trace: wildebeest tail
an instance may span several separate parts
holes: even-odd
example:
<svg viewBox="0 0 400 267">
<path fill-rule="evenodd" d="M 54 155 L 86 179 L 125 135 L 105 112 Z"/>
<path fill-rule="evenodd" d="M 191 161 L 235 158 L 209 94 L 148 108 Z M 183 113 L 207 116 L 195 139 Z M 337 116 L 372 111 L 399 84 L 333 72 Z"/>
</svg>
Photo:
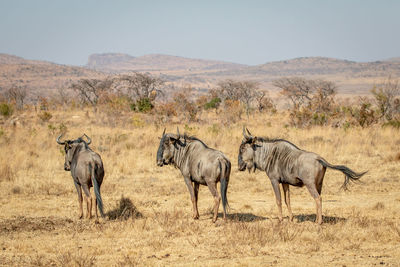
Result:
<svg viewBox="0 0 400 267">
<path fill-rule="evenodd" d="M 350 181 L 356 181 L 360 179 L 367 171 L 359 173 L 357 173 L 347 167 L 343 165 L 332 165 L 323 159 L 318 159 L 319 162 L 325 167 L 327 167 L 333 169 L 338 170 L 345 174 L 345 179 L 343 184 L 341 187 L 342 189 L 347 190 L 347 187 Z"/>
<path fill-rule="evenodd" d="M 230 173 L 231 169 L 231 164 L 229 160 L 225 159 L 219 159 L 221 172 L 220 182 L 220 186 L 221 196 L 224 213 L 226 214 L 226 210 L 227 206 L 229 209 L 229 206 L 227 198 L 227 190 L 229 182 Z"/>
<path fill-rule="evenodd" d="M 91 178 L 95 194 L 97 202 L 97 206 L 99 210 L 100 214 L 104 219 L 105 216 L 103 210 L 103 204 L 100 192 L 100 188 L 96 178 L 96 163 L 93 167 L 91 163 L 89 163 L 89 167 L 91 174 Z"/>
</svg>

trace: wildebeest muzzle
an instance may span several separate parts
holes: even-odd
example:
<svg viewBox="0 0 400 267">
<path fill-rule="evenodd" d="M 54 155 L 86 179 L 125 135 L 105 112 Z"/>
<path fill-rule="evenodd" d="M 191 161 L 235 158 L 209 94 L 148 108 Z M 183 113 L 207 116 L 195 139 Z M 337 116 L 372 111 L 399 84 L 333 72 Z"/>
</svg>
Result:
<svg viewBox="0 0 400 267">
<path fill-rule="evenodd" d="M 69 164 L 65 163 L 64 166 L 64 170 L 66 171 L 70 171 L 71 169 Z"/>
</svg>

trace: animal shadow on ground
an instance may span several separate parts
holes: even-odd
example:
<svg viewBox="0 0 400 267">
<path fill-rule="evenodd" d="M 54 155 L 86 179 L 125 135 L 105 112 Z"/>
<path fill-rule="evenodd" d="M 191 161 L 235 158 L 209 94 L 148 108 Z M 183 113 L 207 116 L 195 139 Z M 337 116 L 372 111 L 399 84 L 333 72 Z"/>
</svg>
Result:
<svg viewBox="0 0 400 267">
<path fill-rule="evenodd" d="M 106 213 L 106 218 L 107 216 L 109 220 L 126 220 L 130 218 L 135 219 L 141 218 L 143 217 L 142 213 L 138 211 L 138 210 L 131 200 L 122 196 L 115 208 L 111 210 Z"/>
<path fill-rule="evenodd" d="M 316 216 L 315 214 L 301 214 L 299 215 L 295 215 L 294 217 L 297 221 L 298 222 L 303 222 L 308 221 L 315 222 Z M 323 216 L 322 215 L 323 223 L 332 224 L 336 224 L 340 222 L 345 222 L 347 219 L 339 217 Z"/>
<path fill-rule="evenodd" d="M 231 214 L 227 214 L 227 219 L 232 221 L 245 222 L 250 222 L 267 220 L 268 218 L 260 216 L 255 215 L 251 213 L 233 213 Z M 222 218 L 223 216 L 223 214 L 222 213 L 218 213 L 218 217 Z"/>
</svg>

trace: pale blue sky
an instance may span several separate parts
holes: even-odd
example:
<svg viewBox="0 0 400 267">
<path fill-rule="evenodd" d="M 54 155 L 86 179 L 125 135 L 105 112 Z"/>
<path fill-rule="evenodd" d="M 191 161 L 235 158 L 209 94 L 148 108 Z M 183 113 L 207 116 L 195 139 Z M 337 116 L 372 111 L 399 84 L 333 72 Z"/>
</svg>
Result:
<svg viewBox="0 0 400 267">
<path fill-rule="evenodd" d="M 25 0 L 0 0 L 0 53 L 12 54 L 29 59 L 45 60 L 61 64 L 82 65 L 86 64 L 88 56 L 93 53 L 119 52 L 137 56 L 156 53 L 194 58 L 213 59 L 252 65 L 304 56 L 321 56 L 360 61 L 371 61 L 400 56 L 400 0 L 360 0 L 336 1 L 332 0 L 274 1 L 210 1 L 206 0 L 200 1 L 125 1 Z"/>
</svg>

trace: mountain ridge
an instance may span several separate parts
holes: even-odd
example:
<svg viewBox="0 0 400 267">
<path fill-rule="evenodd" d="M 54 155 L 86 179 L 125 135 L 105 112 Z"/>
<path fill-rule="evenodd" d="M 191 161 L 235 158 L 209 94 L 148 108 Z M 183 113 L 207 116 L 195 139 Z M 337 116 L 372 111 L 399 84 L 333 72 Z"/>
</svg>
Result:
<svg viewBox="0 0 400 267">
<path fill-rule="evenodd" d="M 242 67 L 247 65 L 222 61 L 190 58 L 161 54 L 148 54 L 138 57 L 134 57 L 128 54 L 112 53 L 104 53 L 102 54 L 93 54 L 89 56 L 87 66 L 88 68 L 106 71 L 116 72 L 133 71 L 156 71 L 192 69 L 197 70 L 218 69 L 234 69 Z"/>
<path fill-rule="evenodd" d="M 146 72 L 161 78 L 176 85 L 189 84 L 194 88 L 204 92 L 211 88 L 216 86 L 219 81 L 227 79 L 246 80 L 252 80 L 260 83 L 260 87 L 273 91 L 278 89 L 272 85 L 272 81 L 281 77 L 296 76 L 312 79 L 323 79 L 335 82 L 338 86 L 339 93 L 350 94 L 368 94 L 373 85 L 382 81 L 389 76 L 395 78 L 400 77 L 400 57 L 396 57 L 385 60 L 370 62 L 361 62 L 325 57 L 302 57 L 286 60 L 276 61 L 252 66 L 221 61 L 200 59 L 195 59 L 159 54 L 151 54 L 138 57 L 120 53 L 90 54 L 87 66 L 78 66 L 62 65 L 45 61 L 25 59 L 14 55 L 0 54 L 0 90 L 15 85 L 28 87 L 36 94 L 42 93 L 51 94 L 62 88 L 67 88 L 72 82 L 84 78 L 103 78 L 111 74 L 139 72 Z"/>
</svg>

